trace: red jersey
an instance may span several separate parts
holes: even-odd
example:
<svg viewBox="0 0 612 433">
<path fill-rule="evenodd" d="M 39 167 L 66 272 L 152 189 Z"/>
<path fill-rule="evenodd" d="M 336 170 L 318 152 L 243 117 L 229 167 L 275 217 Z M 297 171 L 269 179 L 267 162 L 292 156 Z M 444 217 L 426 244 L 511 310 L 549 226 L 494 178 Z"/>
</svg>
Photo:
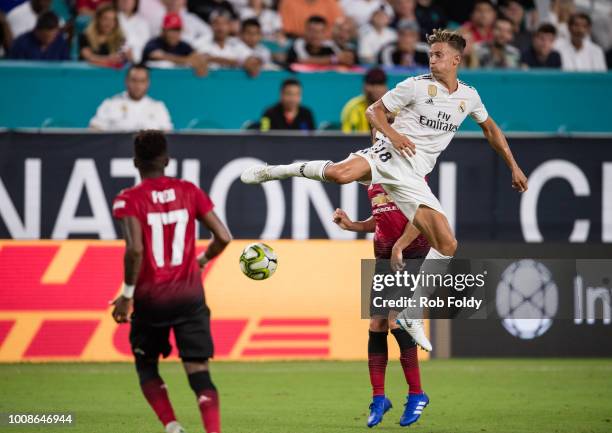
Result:
<svg viewBox="0 0 612 433">
<path fill-rule="evenodd" d="M 405 216 L 399 209 L 381 185 L 373 184 L 368 187 L 368 196 L 370 200 L 372 209 L 372 214 L 376 223 L 376 227 L 374 237 L 374 249 L 375 257 L 381 259 L 390 259 L 393 246 L 397 240 L 403 233 L 408 220 Z M 423 257 L 427 254 L 430 247 L 424 236 L 421 234 L 403 251 L 404 258 L 419 258 Z"/>
<path fill-rule="evenodd" d="M 189 181 L 163 176 L 156 178 L 147 178 L 134 187 L 122 190 L 113 201 L 113 217 L 118 218 L 133 216 L 139 220 L 142 232 L 144 250 L 142 263 L 134 294 L 134 311 L 137 316 L 165 320 L 202 305 L 204 301 L 204 297 L 200 271 L 196 256 L 195 236 L 195 223 L 213 209 L 213 203 L 203 191 Z"/>
</svg>

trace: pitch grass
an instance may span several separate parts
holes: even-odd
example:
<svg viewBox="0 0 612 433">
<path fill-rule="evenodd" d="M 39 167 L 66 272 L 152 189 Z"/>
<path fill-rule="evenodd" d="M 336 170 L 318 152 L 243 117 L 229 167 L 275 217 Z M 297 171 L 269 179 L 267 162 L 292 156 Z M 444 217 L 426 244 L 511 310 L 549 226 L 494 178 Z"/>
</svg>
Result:
<svg viewBox="0 0 612 433">
<path fill-rule="evenodd" d="M 391 361 L 387 375 L 387 394 L 395 405 L 376 430 L 394 432 L 406 431 L 451 433 L 506 432 L 612 432 L 612 360 L 571 360 L 531 359 L 527 360 L 438 360 L 422 363 L 422 380 L 432 400 L 420 422 L 403 430 L 398 424 L 406 389 L 399 364 Z M 366 362 L 308 362 L 240 363 L 218 362 L 212 368 L 214 379 L 221 393 L 223 428 L 225 433 L 343 433 L 364 432 L 370 394 Z M 132 365 L 123 363 L 97 364 L 22 364 L 0 365 L 0 412 L 72 412 L 76 420 L 75 426 L 68 428 L 0 426 L 0 431 L 31 432 L 64 431 L 74 433 L 155 433 L 164 431 L 140 393 Z M 178 418 L 190 433 L 203 431 L 194 399 L 182 369 L 178 363 L 162 363 L 161 372 L 167 383 Z"/>
</svg>

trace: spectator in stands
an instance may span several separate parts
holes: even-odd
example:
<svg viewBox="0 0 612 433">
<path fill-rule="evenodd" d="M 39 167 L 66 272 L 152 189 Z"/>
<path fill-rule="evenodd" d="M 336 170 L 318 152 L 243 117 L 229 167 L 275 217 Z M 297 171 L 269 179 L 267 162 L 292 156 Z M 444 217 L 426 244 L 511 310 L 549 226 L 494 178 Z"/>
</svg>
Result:
<svg viewBox="0 0 612 433">
<path fill-rule="evenodd" d="M 334 24 L 332 32 L 332 40 L 335 45 L 337 51 L 348 53 L 350 53 L 352 60 L 351 64 L 357 64 L 359 63 L 356 40 L 357 32 L 356 26 L 353 20 L 348 17 L 341 17 Z"/>
<path fill-rule="evenodd" d="M 433 0 L 417 0 L 417 6 L 416 4 L 415 14 L 421 30 L 421 40 L 426 42 L 426 37 L 428 34 L 432 34 L 434 29 L 443 28 L 447 28 L 447 19 L 443 9 L 439 7 L 439 5 L 435 4 Z"/>
<path fill-rule="evenodd" d="M 380 68 L 372 68 L 364 76 L 363 94 L 354 97 L 347 102 L 343 108 L 341 114 L 341 128 L 344 133 L 359 132 L 370 132 L 370 125 L 365 114 L 367 108 L 382 97 L 387 92 L 387 78 L 385 72 Z"/>
<path fill-rule="evenodd" d="M 361 28 L 369 24 L 371 20 L 372 14 L 382 8 L 386 9 L 389 15 L 393 14 L 392 8 L 383 0 L 340 0 L 341 7 L 345 15 L 351 18 L 359 28 Z"/>
<path fill-rule="evenodd" d="M 19 36 L 14 42 L 9 53 L 10 59 L 31 60 L 56 61 L 69 60 L 69 46 L 60 28 L 59 20 L 56 14 L 50 11 L 46 11 L 39 15 L 34 29 Z"/>
<path fill-rule="evenodd" d="M 255 18 L 251 18 L 242 22 L 240 35 L 241 41 L 251 50 L 250 57 L 253 59 L 247 59 L 247 63 L 258 61 L 259 65 L 259 69 L 264 68 L 272 68 L 272 56 L 270 50 L 266 46 L 261 43 L 263 37 L 260 22 Z"/>
<path fill-rule="evenodd" d="M 336 48 L 333 43 L 325 38 L 327 31 L 327 22 L 325 18 L 316 15 L 309 18 L 307 21 L 305 34 L 303 38 L 296 39 L 287 54 L 287 65 L 295 64 L 293 63 L 316 65 L 339 65 L 352 66 L 354 61 L 352 53 L 339 51 Z"/>
<path fill-rule="evenodd" d="M 339 18 L 344 15 L 337 0 L 280 0 L 279 11 L 282 20 L 284 32 L 290 37 L 296 38 L 305 36 L 308 27 L 307 22 L 311 16 L 315 16 L 322 17 L 326 23 L 334 23 Z M 325 27 L 324 39 L 330 39 L 331 35 L 331 28 Z"/>
<path fill-rule="evenodd" d="M 80 54 L 80 58 L 92 63 L 104 66 L 111 66 L 116 67 L 124 64 L 132 59 L 131 52 L 125 45 L 125 38 L 120 28 L 117 13 L 111 4 L 104 4 L 97 9 L 94 17 L 79 38 Z"/>
<path fill-rule="evenodd" d="M 385 46 L 397 40 L 397 32 L 389 26 L 391 19 L 386 8 L 382 7 L 373 12 L 370 20 L 370 24 L 365 25 L 360 29 L 359 40 L 359 57 L 362 62 L 370 64 L 376 63 L 380 50 Z"/>
<path fill-rule="evenodd" d="M 198 52 L 206 54 L 210 68 L 237 68 L 244 67 L 249 75 L 254 76 L 260 72 L 261 64 L 256 62 L 245 62 L 251 55 L 251 51 L 240 39 L 230 36 L 231 15 L 224 10 L 219 9 L 212 12 L 210 16 L 213 38 L 209 41 L 203 41 L 197 48 Z"/>
<path fill-rule="evenodd" d="M 174 13 L 180 16 L 182 24 L 182 40 L 190 45 L 195 46 L 200 40 L 212 39 L 212 31 L 209 25 L 193 13 L 188 11 L 186 5 L 186 0 L 140 0 L 139 11 L 149 24 L 151 35 L 159 35 L 162 29 L 164 17 L 170 13 Z"/>
<path fill-rule="evenodd" d="M 603 50 L 590 40 L 591 20 L 587 14 L 581 13 L 576 13 L 570 17 L 568 25 L 570 36 L 570 40 L 559 40 L 556 47 L 560 53 L 562 62 L 562 69 L 568 71 L 606 71 L 606 62 Z"/>
<path fill-rule="evenodd" d="M 176 65 L 192 67 L 197 76 L 203 76 L 207 74 L 208 66 L 205 57 L 196 53 L 190 44 L 181 40 L 182 22 L 180 15 L 177 13 L 168 13 L 163 20 L 162 31 L 161 36 L 154 38 L 147 43 L 143 51 L 142 62 L 155 62 L 157 66 L 172 66 Z"/>
<path fill-rule="evenodd" d="M 505 0 L 505 1 L 500 8 L 502 15 L 512 23 L 514 36 L 512 44 L 522 52 L 526 50 L 530 46 L 532 38 L 531 32 L 526 29 L 525 16 L 525 9 L 519 0 Z"/>
<path fill-rule="evenodd" d="M 206 22 L 212 25 L 212 19 L 211 14 L 214 12 L 224 12 L 231 17 L 230 22 L 236 21 L 239 17 L 232 4 L 226 0 L 187 0 L 187 6 L 188 10 L 196 15 Z"/>
<path fill-rule="evenodd" d="M 12 44 L 12 36 L 10 28 L 7 21 L 6 22 L 6 17 L 3 12 L 0 11 L 0 58 L 4 57 L 8 52 Z"/>
<path fill-rule="evenodd" d="M 263 38 L 269 40 L 274 40 L 282 44 L 286 41 L 282 30 L 282 22 L 279 14 L 275 10 L 265 7 L 264 0 L 249 0 L 248 6 L 240 9 L 240 18 L 242 22 L 249 19 L 255 19 L 259 22 Z"/>
<path fill-rule="evenodd" d="M 104 100 L 91 120 L 89 126 L 93 129 L 107 131 L 135 131 L 145 129 L 155 129 L 170 131 L 173 127 L 169 113 L 163 101 L 157 101 L 147 96 L 150 84 L 149 70 L 143 65 L 133 65 L 128 70 L 125 81 L 126 91 Z"/>
<path fill-rule="evenodd" d="M 260 128 L 262 131 L 275 130 L 315 130 L 315 125 L 314 118 L 311 110 L 301 105 L 302 95 L 302 88 L 300 82 L 295 79 L 287 79 L 282 83 L 280 101 L 276 104 L 265 111 L 260 121 Z"/>
<path fill-rule="evenodd" d="M 115 0 L 118 13 L 118 17 L 121 30 L 125 36 L 127 47 L 131 50 L 134 62 L 139 63 L 142 58 L 142 52 L 145 45 L 151 38 L 150 29 L 146 20 L 137 12 L 138 8 L 138 0 Z"/>
<path fill-rule="evenodd" d="M 531 47 L 526 50 L 522 53 L 521 63 L 524 67 L 533 68 L 561 68 L 561 58 L 559 53 L 553 48 L 556 36 L 556 29 L 552 24 L 546 23 L 540 25 L 534 34 Z"/>
<path fill-rule="evenodd" d="M 96 11 L 100 6 L 104 4 L 109 3 L 109 0 L 76 0 L 76 6 L 77 14 L 83 16 L 88 16 L 93 17 Z"/>
<path fill-rule="evenodd" d="M 568 22 L 570 18 L 576 11 L 574 0 L 551 0 L 549 9 L 547 14 L 541 14 L 539 23 L 551 23 L 556 27 L 557 33 L 557 40 L 569 40 L 570 36 L 568 26 Z"/>
<path fill-rule="evenodd" d="M 396 43 L 389 44 L 380 51 L 378 60 L 379 64 L 388 67 L 417 68 L 426 68 L 429 64 L 428 48 L 426 44 L 419 42 L 420 31 L 417 22 L 405 21 L 398 26 L 398 38 Z"/>
<path fill-rule="evenodd" d="M 11 30 L 12 37 L 15 39 L 26 32 L 33 30 L 37 22 L 37 17 L 42 13 L 51 10 L 52 0 L 29 0 L 13 8 L 8 14 L 6 18 Z"/>
<path fill-rule="evenodd" d="M 520 51 L 515 47 L 511 43 L 513 39 L 513 27 L 511 22 L 505 18 L 498 18 L 495 23 L 493 34 L 493 40 L 481 42 L 475 45 L 474 50 L 480 67 L 487 68 L 518 68 L 520 60 Z"/>
<path fill-rule="evenodd" d="M 405 23 L 409 22 L 418 23 L 415 11 L 416 11 L 416 0 L 396 0 L 391 4 L 393 4 L 395 15 L 391 25 L 398 30 L 400 23 Z"/>
<path fill-rule="evenodd" d="M 473 43 L 487 42 L 493 40 L 493 29 L 496 18 L 496 12 L 494 7 L 490 0 L 476 0 L 475 2 L 470 21 L 466 22 L 462 27 L 462 33 L 464 32 L 469 33 Z"/>
</svg>

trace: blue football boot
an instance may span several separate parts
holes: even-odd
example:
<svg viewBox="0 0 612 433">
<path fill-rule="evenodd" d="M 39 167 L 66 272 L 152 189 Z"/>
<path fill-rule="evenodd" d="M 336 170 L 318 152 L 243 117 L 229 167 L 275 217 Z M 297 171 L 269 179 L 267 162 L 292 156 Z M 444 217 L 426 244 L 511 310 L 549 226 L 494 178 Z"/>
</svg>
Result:
<svg viewBox="0 0 612 433">
<path fill-rule="evenodd" d="M 422 413 L 425 408 L 429 403 L 429 398 L 424 392 L 420 394 L 409 394 L 406 402 L 404 411 L 400 419 L 400 426 L 408 426 L 416 422 L 420 417 Z"/>
<path fill-rule="evenodd" d="M 375 426 L 381 422 L 385 413 L 392 408 L 392 404 L 389 399 L 384 396 L 374 396 L 372 402 L 369 407 L 370 411 L 370 414 L 368 418 L 367 425 L 370 428 Z"/>
</svg>

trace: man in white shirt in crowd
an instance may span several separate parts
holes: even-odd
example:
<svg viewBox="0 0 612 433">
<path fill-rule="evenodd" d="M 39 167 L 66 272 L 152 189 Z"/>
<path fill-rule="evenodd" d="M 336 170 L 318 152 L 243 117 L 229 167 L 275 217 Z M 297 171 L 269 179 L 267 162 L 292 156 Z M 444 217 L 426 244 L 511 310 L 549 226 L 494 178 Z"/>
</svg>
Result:
<svg viewBox="0 0 612 433">
<path fill-rule="evenodd" d="M 103 131 L 135 131 L 145 129 L 156 129 L 166 131 L 171 131 L 173 127 L 169 113 L 164 103 L 150 98 L 147 94 L 150 84 L 149 70 L 145 66 L 139 65 L 132 65 L 128 71 L 126 78 L 126 91 L 107 99 L 99 106 L 95 115 L 90 122 L 90 128 Z"/>
<path fill-rule="evenodd" d="M 138 12 L 138 0 L 117 0 L 116 2 L 120 27 L 124 34 L 126 39 L 126 44 L 131 51 L 134 59 L 134 63 L 140 63 L 143 49 L 146 44 L 151 38 L 150 29 L 147 22 Z"/>
<path fill-rule="evenodd" d="M 210 15 L 210 21 L 213 33 L 212 40 L 205 39 L 198 41 L 195 46 L 197 51 L 207 55 L 210 69 L 221 68 L 237 68 L 244 67 L 247 72 L 251 75 L 255 75 L 259 72 L 259 68 L 253 69 L 255 65 L 245 61 L 251 56 L 251 51 L 240 39 L 230 36 L 231 26 L 231 16 L 224 10 L 219 9 L 214 11 Z"/>
<path fill-rule="evenodd" d="M 186 5 L 186 0 L 140 0 L 139 9 L 139 13 L 146 19 L 149 24 L 152 35 L 160 35 L 164 18 L 168 13 L 176 13 L 180 16 L 182 23 L 182 40 L 193 46 L 197 40 L 213 37 L 210 26 L 196 15 L 188 11 Z"/>
<path fill-rule="evenodd" d="M 6 17 L 8 23 L 11 30 L 12 35 L 14 39 L 27 32 L 33 30 L 36 24 L 38 16 L 42 13 L 50 10 L 52 2 L 51 0 L 29 0 L 12 9 Z"/>
<path fill-rule="evenodd" d="M 570 36 L 569 40 L 565 39 L 558 39 L 555 47 L 561 56 L 562 64 L 562 69 L 566 71 L 581 71 L 588 72 L 605 71 L 607 70 L 605 58 L 602 48 L 597 45 L 591 40 L 590 35 L 592 22 L 588 14 L 580 13 L 576 13 L 570 17 L 568 25 Z"/>
<path fill-rule="evenodd" d="M 252 62 L 254 63 L 253 67 L 260 69 L 276 69 L 272 61 L 272 55 L 269 49 L 261 43 L 263 36 L 261 25 L 256 18 L 250 18 L 243 21 L 241 25 L 240 39 L 251 51 L 250 55 L 245 62 L 245 67 Z"/>
<path fill-rule="evenodd" d="M 359 31 L 359 57 L 362 62 L 367 63 L 376 63 L 378 54 L 382 48 L 397 40 L 397 33 L 394 29 L 390 27 L 391 16 L 386 7 L 380 7 L 373 12 L 370 19 L 370 23 L 361 27 Z"/>
</svg>

